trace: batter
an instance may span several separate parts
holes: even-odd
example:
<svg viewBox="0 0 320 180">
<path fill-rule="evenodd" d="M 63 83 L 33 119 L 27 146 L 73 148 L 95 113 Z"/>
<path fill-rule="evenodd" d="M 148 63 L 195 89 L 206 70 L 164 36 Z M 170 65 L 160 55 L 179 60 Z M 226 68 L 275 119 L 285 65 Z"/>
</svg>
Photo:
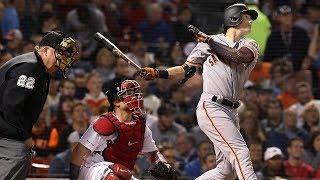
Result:
<svg viewBox="0 0 320 180">
<path fill-rule="evenodd" d="M 257 179 L 253 169 L 248 148 L 239 130 L 239 118 L 236 110 L 240 106 L 239 97 L 247 80 L 250 73 L 258 60 L 259 52 L 259 48 L 257 44 L 254 40 L 244 38 L 244 36 L 250 33 L 252 21 L 256 19 L 258 15 L 256 11 L 250 10 L 243 4 L 235 4 L 226 8 L 224 14 L 224 33 L 215 35 L 208 36 L 194 27 L 188 27 L 196 36 L 198 43 L 182 66 L 177 66 L 162 70 L 146 67 L 141 70 L 140 74 L 144 79 L 149 80 L 156 78 L 172 79 L 179 78 L 184 82 L 196 73 L 196 67 L 203 67 L 203 92 L 199 101 L 197 109 L 197 120 L 200 128 L 210 139 L 214 145 L 217 158 L 217 167 L 205 173 L 196 179 L 198 180 L 209 179 L 215 180 L 234 179 L 237 177 L 241 180 L 253 180 Z"/>
</svg>

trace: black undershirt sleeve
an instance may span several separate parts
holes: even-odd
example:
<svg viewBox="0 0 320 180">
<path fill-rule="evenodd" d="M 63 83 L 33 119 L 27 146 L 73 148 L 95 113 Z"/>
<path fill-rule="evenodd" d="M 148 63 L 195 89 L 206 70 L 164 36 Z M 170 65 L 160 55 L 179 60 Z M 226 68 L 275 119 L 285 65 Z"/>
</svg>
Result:
<svg viewBox="0 0 320 180">
<path fill-rule="evenodd" d="M 229 47 L 214 41 L 211 38 L 208 43 L 214 53 L 218 56 L 221 61 L 232 62 L 239 64 L 240 63 L 249 63 L 253 61 L 254 59 L 254 55 L 252 51 L 248 48 L 244 47 L 242 47 L 239 49 Z"/>
</svg>

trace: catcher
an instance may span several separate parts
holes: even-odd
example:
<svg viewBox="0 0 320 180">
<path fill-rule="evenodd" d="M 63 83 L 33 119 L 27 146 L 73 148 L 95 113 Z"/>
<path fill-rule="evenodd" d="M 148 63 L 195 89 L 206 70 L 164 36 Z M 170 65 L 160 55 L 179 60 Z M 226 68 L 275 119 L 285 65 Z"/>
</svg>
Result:
<svg viewBox="0 0 320 180">
<path fill-rule="evenodd" d="M 123 180 L 134 179 L 131 172 L 134 168 L 135 162 L 139 153 L 147 155 L 153 165 L 150 169 L 151 175 L 158 179 L 172 180 L 176 179 L 174 171 L 159 152 L 152 137 L 152 133 L 146 125 L 145 118 L 142 112 L 143 102 L 143 98 L 139 84 L 133 80 L 126 80 L 119 83 L 115 83 L 107 92 L 106 94 L 110 103 L 109 112 L 103 114 L 96 120 L 92 123 L 82 137 L 79 143 L 75 148 L 72 153 L 70 168 L 70 180 L 81 179 L 92 180 L 96 179 L 111 180 L 115 180 L 119 179 Z"/>
</svg>

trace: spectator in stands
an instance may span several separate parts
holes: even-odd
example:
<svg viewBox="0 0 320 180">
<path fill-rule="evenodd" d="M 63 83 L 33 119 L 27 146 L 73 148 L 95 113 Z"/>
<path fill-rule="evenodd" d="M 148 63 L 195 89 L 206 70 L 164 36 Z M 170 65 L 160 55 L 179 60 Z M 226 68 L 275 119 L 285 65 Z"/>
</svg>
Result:
<svg viewBox="0 0 320 180">
<path fill-rule="evenodd" d="M 272 65 L 270 70 L 270 74 L 271 78 L 270 87 L 272 90 L 273 95 L 277 96 L 281 93 L 281 89 L 283 88 L 285 82 L 283 77 L 284 75 L 282 66 L 279 64 L 283 62 L 289 62 L 287 61 L 282 59 L 278 59 L 280 60 L 274 61 L 273 60 Z"/>
<path fill-rule="evenodd" d="M 158 121 L 153 122 L 149 127 L 152 132 L 152 136 L 156 143 L 157 144 L 159 144 L 165 142 L 170 144 L 174 144 L 176 136 L 180 133 L 185 132 L 186 132 L 186 129 L 182 126 L 174 122 L 175 118 L 175 114 L 176 112 L 172 109 L 174 108 L 168 105 L 170 104 L 162 104 L 160 108 L 158 110 Z"/>
<path fill-rule="evenodd" d="M 155 63 L 154 54 L 155 53 L 148 52 L 147 49 L 147 45 L 139 35 L 138 35 L 131 37 L 131 42 L 130 51 L 126 54 L 129 58 L 142 67 L 149 66 Z"/>
<path fill-rule="evenodd" d="M 146 8 L 150 3 L 150 1 L 146 0 L 140 0 L 134 1 L 128 0 L 124 0 L 123 6 L 123 10 L 125 18 L 126 18 L 128 25 L 130 29 L 135 29 L 140 22 L 144 20 L 147 16 Z"/>
<path fill-rule="evenodd" d="M 23 36 L 21 31 L 18 29 L 12 29 L 14 30 L 10 30 L 5 37 L 6 41 L 7 39 L 7 45 L 6 43 L 7 49 L 13 56 L 15 56 L 20 55 L 22 51 Z"/>
<path fill-rule="evenodd" d="M 250 152 L 250 156 L 254 170 L 254 172 L 258 173 L 262 169 L 264 164 L 263 161 L 263 147 L 261 142 L 257 141 L 251 141 L 251 142 L 248 147 Z"/>
<path fill-rule="evenodd" d="M 262 168 L 261 173 L 264 180 L 264 178 L 271 179 L 276 177 L 281 178 L 286 178 L 287 176 L 283 164 L 284 159 L 283 161 L 284 156 L 282 152 L 279 148 L 275 147 L 271 147 L 267 148 L 264 154 L 265 167 Z"/>
<path fill-rule="evenodd" d="M 302 113 L 303 121 L 304 119 L 303 129 L 310 133 L 320 130 L 319 125 L 320 121 L 320 117 L 318 108 L 314 105 L 310 105 L 305 107 Z"/>
<path fill-rule="evenodd" d="M 291 7 L 287 5 L 280 5 L 277 9 L 275 16 L 279 23 L 279 29 L 273 29 L 267 41 L 266 48 L 264 56 L 264 61 L 273 61 L 278 58 L 282 58 L 285 57 L 289 58 L 293 65 L 295 71 L 300 70 L 303 59 L 307 54 L 307 49 L 310 41 L 307 33 L 303 29 L 293 26 L 293 16 Z"/>
<path fill-rule="evenodd" d="M 70 133 L 67 139 L 68 144 L 69 148 L 62 152 L 56 155 L 51 162 L 50 165 L 48 173 L 49 177 L 54 178 L 54 177 L 58 177 L 60 178 L 65 177 L 65 178 L 69 177 L 69 168 L 71 157 L 71 152 L 72 150 L 79 141 L 80 139 L 80 134 L 76 131 L 72 131 L 74 132 Z"/>
<path fill-rule="evenodd" d="M 306 163 L 302 158 L 304 150 L 304 145 L 303 140 L 297 137 L 290 140 L 289 141 L 287 150 L 288 152 L 288 160 L 285 161 L 284 164 L 287 176 L 293 179 L 309 179 L 314 177 L 314 170 L 311 165 Z"/>
<path fill-rule="evenodd" d="M 169 54 L 168 62 L 166 64 L 170 65 L 171 66 L 180 65 L 178 64 L 183 64 L 183 62 L 186 58 L 182 49 L 182 44 L 178 42 L 177 42 L 173 44 L 170 49 Z"/>
<path fill-rule="evenodd" d="M 257 93 L 256 98 L 256 102 L 255 106 L 257 106 L 258 110 L 257 112 L 256 110 L 257 116 L 258 114 L 258 119 L 262 119 L 266 117 L 267 115 L 267 108 L 266 108 L 268 104 L 272 99 L 273 97 L 272 93 L 272 89 L 270 88 L 261 87 L 257 86 L 255 89 L 256 93 Z"/>
<path fill-rule="evenodd" d="M 102 78 L 102 82 L 104 83 L 109 81 L 115 78 L 115 67 L 114 69 L 115 63 L 115 59 L 113 55 L 109 50 L 105 48 L 101 48 L 98 52 L 96 58 L 95 66 L 95 70 Z"/>
<path fill-rule="evenodd" d="M 97 47 L 97 42 L 91 37 L 97 32 L 103 33 L 108 31 L 105 22 L 105 18 L 102 12 L 96 7 L 92 4 L 88 3 L 83 3 L 87 0 L 83 0 L 78 4 L 77 8 L 71 11 L 67 14 L 66 21 L 66 27 L 69 33 L 74 35 L 79 42 L 81 43 L 82 47 L 82 57 L 88 60 L 92 57 L 94 52 L 95 52 Z"/>
<path fill-rule="evenodd" d="M 281 104 L 284 109 L 288 108 L 292 105 L 298 102 L 295 92 L 295 89 L 294 89 L 296 81 L 295 76 L 295 74 L 288 74 L 283 76 L 285 82 L 282 87 L 281 90 L 280 94 L 277 97 L 277 98 L 281 103 Z"/>
<path fill-rule="evenodd" d="M 194 38 L 192 34 L 187 31 L 187 26 L 190 24 L 194 24 L 192 21 L 192 13 L 188 6 L 180 6 L 178 9 L 178 13 L 177 20 L 174 24 L 173 27 L 174 29 L 177 42 L 182 43 L 180 44 L 184 45 L 189 42 L 193 42 L 194 40 Z"/>
<path fill-rule="evenodd" d="M 261 142 L 265 141 L 265 136 L 262 130 L 261 129 L 257 114 L 254 111 L 250 110 L 245 110 L 240 116 L 240 131 L 247 144 L 250 144 L 252 140 L 253 141 L 261 141 Z"/>
<path fill-rule="evenodd" d="M 208 140 L 204 140 L 206 141 L 202 141 L 197 147 L 198 147 L 198 158 L 186 164 L 184 168 L 184 171 L 188 178 L 194 179 L 202 174 L 208 170 L 206 167 L 205 162 L 206 156 L 210 153 L 214 152 L 214 149 L 211 142 Z"/>
<path fill-rule="evenodd" d="M 39 18 L 40 24 L 41 25 L 39 30 L 38 31 L 39 34 L 43 34 L 43 36 L 46 32 L 54 30 L 58 30 L 57 29 L 59 25 L 59 22 L 54 13 L 46 12 L 42 12 Z"/>
<path fill-rule="evenodd" d="M 204 163 L 203 172 L 205 172 L 215 168 L 217 166 L 216 157 L 215 153 L 213 152 L 209 152 L 209 153 L 205 155 L 204 159 Z"/>
<path fill-rule="evenodd" d="M 13 58 L 13 55 L 8 51 L 4 49 L 2 50 L 0 50 L 0 66 L 5 63 L 9 60 Z M 2 46 L 1 44 L 0 46 Z"/>
<path fill-rule="evenodd" d="M 318 22 L 320 17 L 320 6 L 309 2 L 305 5 L 304 9 L 305 12 L 302 17 L 295 21 L 294 26 L 298 27 L 302 29 L 306 32 L 307 32 L 310 38 L 312 38 L 314 27 Z"/>
<path fill-rule="evenodd" d="M 198 125 L 194 126 L 190 131 L 190 132 L 194 138 L 196 142 L 196 144 L 198 144 L 208 138 L 204 132 L 200 129 Z"/>
<path fill-rule="evenodd" d="M 74 75 L 73 79 L 76 84 L 75 97 L 75 99 L 79 100 L 83 99 L 85 95 L 88 91 L 87 87 L 87 75 L 85 71 L 85 70 L 79 68 L 74 70 Z"/>
<path fill-rule="evenodd" d="M 173 81 L 169 82 L 164 79 L 160 79 L 160 78 L 153 81 L 156 83 L 152 83 L 150 88 L 150 92 L 154 94 L 162 100 L 162 102 L 169 102 L 172 96 L 171 90 L 174 90 L 174 88 L 172 88 L 174 84 L 174 83 L 178 83 Z M 167 67 L 161 66 L 159 66 L 158 69 L 164 69 Z"/>
<path fill-rule="evenodd" d="M 296 90 L 296 96 L 298 100 L 298 102 L 290 106 L 289 109 L 296 113 L 297 117 L 297 125 L 298 127 L 302 127 L 303 123 L 302 112 L 304 108 L 305 105 L 313 100 L 313 96 L 310 84 L 306 82 L 301 82 L 296 84 L 294 89 Z"/>
<path fill-rule="evenodd" d="M 306 143 L 307 143 L 309 139 L 309 135 L 308 132 L 303 129 L 299 127 L 297 127 L 297 117 L 296 113 L 289 109 L 285 109 L 283 113 L 283 121 L 280 125 L 275 131 L 280 132 L 278 133 L 283 133 L 289 140 L 295 138 L 299 137 L 300 138 Z"/>
<path fill-rule="evenodd" d="M 18 14 L 13 4 L 14 0 L 9 0 L 7 1 L 6 1 L 4 9 L 0 7 L 1 11 L 3 11 L 3 15 L 0 22 L 1 26 L 2 36 L 6 36 L 11 30 L 18 29 L 20 28 L 20 23 L 19 19 Z"/>
<path fill-rule="evenodd" d="M 59 136 L 58 131 L 56 128 L 52 128 L 47 125 L 46 120 L 46 112 L 48 111 L 48 107 L 46 106 L 39 116 L 39 119 L 32 129 L 32 138 L 34 146 L 33 149 L 37 152 L 36 156 L 35 161 L 46 161 L 50 160 L 51 156 L 55 153 L 56 149 L 58 146 Z"/>
<path fill-rule="evenodd" d="M 264 130 L 267 136 L 271 131 L 272 131 L 279 127 L 279 126 L 282 122 L 283 119 L 282 114 L 283 112 L 282 107 L 279 101 L 275 99 L 273 99 L 269 101 L 267 106 L 264 108 L 267 108 L 267 115 L 266 119 L 263 119 L 261 123 L 263 131 Z"/>
<path fill-rule="evenodd" d="M 267 110 L 267 118 L 262 120 L 262 128 L 266 133 L 266 137 L 265 146 L 268 147 L 276 147 L 280 148 L 282 152 L 286 152 L 286 144 L 288 140 L 288 137 L 283 133 L 285 132 L 277 131 L 277 130 L 283 122 L 283 112 L 282 107 L 278 100 L 273 99 L 268 103 Z"/>
<path fill-rule="evenodd" d="M 175 150 L 172 145 L 167 145 L 161 146 L 160 144 L 159 149 L 159 151 L 164 157 L 171 166 L 172 167 L 174 167 L 177 172 L 178 176 L 180 175 L 181 176 L 185 176 L 184 172 L 179 170 L 178 167 L 179 169 L 179 162 L 177 162 L 175 154 Z"/>
<path fill-rule="evenodd" d="M 86 112 L 85 106 L 84 104 L 80 102 L 77 102 L 72 106 L 71 111 L 71 124 L 68 124 L 68 126 L 64 128 L 60 136 L 59 140 L 59 144 L 58 148 L 59 152 L 63 151 L 68 148 L 68 146 L 67 139 L 70 134 L 75 131 L 79 133 L 80 135 L 84 133 L 88 127 L 89 125 L 89 118 Z"/>
<path fill-rule="evenodd" d="M 33 51 L 35 47 L 35 43 L 31 41 L 26 41 L 28 42 L 24 42 L 22 46 L 22 54 L 26 53 L 31 52 Z"/>
<path fill-rule="evenodd" d="M 68 96 L 74 98 L 76 89 L 76 85 L 74 81 L 70 79 L 64 79 L 60 82 L 59 87 L 59 96 Z"/>
<path fill-rule="evenodd" d="M 264 53 L 266 45 L 267 40 L 270 34 L 271 24 L 268 18 L 259 8 L 259 0 L 245 0 L 245 3 L 249 9 L 252 9 L 258 12 L 258 18 L 252 23 L 251 32 L 248 36 L 248 37 L 253 39 L 256 40 L 260 48 L 260 55 L 264 55 Z"/>
<path fill-rule="evenodd" d="M 165 52 L 168 48 L 170 43 L 172 43 L 175 41 L 175 37 L 172 29 L 168 23 L 162 18 L 162 14 L 163 10 L 160 4 L 154 3 L 153 3 L 147 6 L 147 19 L 143 20 L 137 27 L 137 31 L 142 34 L 143 40 L 147 43 L 148 47 L 148 51 L 150 51 L 156 53 L 165 53 Z"/>
<path fill-rule="evenodd" d="M 312 165 L 312 166 L 315 170 L 319 170 L 320 166 L 320 131 L 316 131 L 312 133 L 311 136 L 309 143 L 308 143 L 306 148 L 306 152 L 304 155 L 304 159 L 306 162 L 307 163 Z"/>
<path fill-rule="evenodd" d="M 249 78 L 249 80 L 253 82 L 255 85 L 259 85 L 263 87 L 269 87 L 271 82 L 270 83 L 271 78 L 270 74 L 270 70 L 272 66 L 273 65 L 269 62 L 266 62 L 258 61 L 254 68 L 251 72 Z"/>
<path fill-rule="evenodd" d="M 134 67 L 130 65 L 126 62 L 120 58 L 117 58 L 116 61 L 116 78 L 131 79 L 133 78 L 137 71 L 138 70 L 134 68 Z"/>
<path fill-rule="evenodd" d="M 319 76 L 320 64 L 319 57 L 320 59 L 319 52 L 320 52 L 319 45 L 319 24 L 316 24 L 314 27 L 313 33 L 311 39 L 308 49 L 308 53 L 306 57 L 304 59 L 302 66 L 302 70 L 311 70 L 312 74 L 312 79 L 313 85 L 312 83 L 313 88 L 318 89 L 319 89 L 320 85 Z M 314 95 L 318 98 L 319 96 L 319 94 L 317 90 Z"/>
<path fill-rule="evenodd" d="M 124 29 L 123 28 L 123 25 L 128 22 L 122 22 L 126 20 L 125 19 L 123 13 L 123 7 L 121 6 L 123 2 L 120 2 L 112 0 L 101 0 L 97 1 L 93 1 L 103 13 L 105 17 L 105 22 L 108 28 L 109 33 L 113 36 L 117 38 L 121 36 L 122 32 L 118 30 Z"/>
<path fill-rule="evenodd" d="M 56 79 L 52 78 L 50 81 L 49 88 L 48 96 L 46 102 L 48 106 L 51 111 L 55 108 L 57 109 L 59 102 L 60 98 L 59 91 L 59 87 L 60 81 Z"/>
<path fill-rule="evenodd" d="M 186 164 L 194 160 L 198 157 L 196 147 L 195 140 L 191 133 L 183 132 L 181 133 L 180 133 L 176 136 L 175 147 L 175 148 L 177 152 L 177 160 L 179 163 L 179 169 L 183 171 L 185 167 Z"/>
<path fill-rule="evenodd" d="M 90 112 L 93 117 L 91 118 L 94 118 L 99 115 L 99 109 L 101 106 L 105 106 L 108 105 L 108 101 L 106 97 L 102 91 L 102 79 L 100 75 L 95 72 L 93 72 L 89 74 L 87 78 L 87 88 L 89 92 L 87 93 L 83 99 L 84 104 L 89 108 Z"/>
<path fill-rule="evenodd" d="M 71 109 L 74 103 L 74 99 L 72 97 L 68 96 L 61 96 L 59 102 L 57 109 L 53 110 L 53 120 L 51 126 L 57 128 L 59 132 L 59 133 L 67 126 L 68 122 L 68 119 L 70 122 L 71 113 Z"/>
<path fill-rule="evenodd" d="M 24 40 L 29 40 L 32 34 L 36 32 L 38 32 L 37 31 L 39 27 L 38 19 L 40 11 L 39 10 L 40 3 L 38 1 L 32 0 L 28 1 L 22 0 L 14 0 L 13 3 L 14 6 L 18 14 L 19 21 L 20 23 L 20 27 L 19 29 L 21 30 L 24 37 Z"/>
</svg>

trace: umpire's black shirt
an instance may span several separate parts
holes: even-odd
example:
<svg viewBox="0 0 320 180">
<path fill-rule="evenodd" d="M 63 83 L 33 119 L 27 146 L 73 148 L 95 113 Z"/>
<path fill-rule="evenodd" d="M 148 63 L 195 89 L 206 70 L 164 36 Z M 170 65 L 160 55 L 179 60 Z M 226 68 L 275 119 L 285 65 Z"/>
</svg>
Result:
<svg viewBox="0 0 320 180">
<path fill-rule="evenodd" d="M 10 60 L 0 68 L 0 137 L 23 141 L 31 137 L 32 128 L 39 116 L 42 110 L 47 97 L 49 88 L 50 76 L 47 72 L 41 58 L 37 52 L 31 52 L 16 57 Z"/>
</svg>

